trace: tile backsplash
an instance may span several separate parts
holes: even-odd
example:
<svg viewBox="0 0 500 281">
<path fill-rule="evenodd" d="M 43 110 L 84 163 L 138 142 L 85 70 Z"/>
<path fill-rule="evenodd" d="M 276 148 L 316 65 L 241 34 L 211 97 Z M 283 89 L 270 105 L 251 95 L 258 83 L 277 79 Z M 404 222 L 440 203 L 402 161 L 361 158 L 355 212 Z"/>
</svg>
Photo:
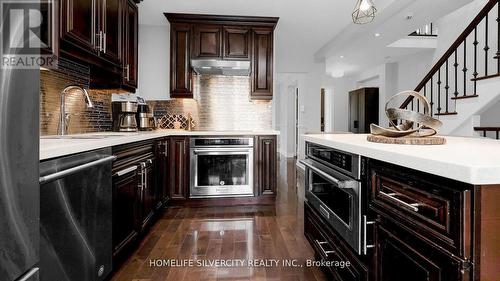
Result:
<svg viewBox="0 0 500 281">
<path fill-rule="evenodd" d="M 207 75 L 194 77 L 194 90 L 196 99 L 174 99 L 166 101 L 147 101 L 156 117 L 166 119 L 187 117 L 190 112 L 197 130 L 266 130 L 272 128 L 272 101 L 251 101 L 249 97 L 250 89 L 250 77 Z M 90 76 L 90 68 L 76 63 L 61 59 L 57 70 L 41 71 L 40 80 L 40 135 L 47 135 L 57 134 L 59 119 L 60 91 L 65 87 L 72 84 L 80 85 L 88 88 Z M 111 93 L 105 91 L 97 90 L 90 90 L 89 94 L 95 108 L 86 108 L 83 94 L 77 93 L 66 95 L 66 113 L 71 114 L 68 130 L 68 134 L 112 131 Z"/>
<path fill-rule="evenodd" d="M 192 114 L 197 130 L 266 130 L 272 128 L 272 101 L 251 101 L 249 97 L 250 89 L 250 77 L 233 76 L 203 75 L 201 76 L 194 76 L 194 94 L 197 100 L 189 99 L 174 99 L 166 101 L 149 101 L 148 103 L 152 108 L 156 117 L 160 118 L 167 114 L 171 114 L 187 116 L 188 112 Z"/>
<path fill-rule="evenodd" d="M 58 70 L 53 70 L 41 71 L 40 78 L 40 135 L 52 135 L 57 134 L 59 120 L 60 106 L 60 91 L 67 86 L 74 84 L 83 86 L 88 88 L 89 82 L 90 71 L 88 67 L 62 59 L 59 59 Z M 66 95 L 66 113 L 70 113 L 70 121 L 68 129 L 68 134 L 108 131 L 112 130 L 111 107 L 111 94 L 94 90 L 90 90 L 89 95 L 94 104 L 94 108 L 86 108 L 83 93 L 75 93 Z"/>
</svg>

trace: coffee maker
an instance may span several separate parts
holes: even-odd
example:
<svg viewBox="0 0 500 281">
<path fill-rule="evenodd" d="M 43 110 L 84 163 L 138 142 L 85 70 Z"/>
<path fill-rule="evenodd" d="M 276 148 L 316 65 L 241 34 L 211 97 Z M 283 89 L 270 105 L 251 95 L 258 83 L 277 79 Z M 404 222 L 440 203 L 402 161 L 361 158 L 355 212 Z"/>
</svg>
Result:
<svg viewBox="0 0 500 281">
<path fill-rule="evenodd" d="M 137 109 L 138 107 L 138 103 L 134 101 L 112 101 L 113 127 L 113 131 L 122 132 L 136 132 L 138 129 L 136 118 Z"/>
<path fill-rule="evenodd" d="M 150 109 L 148 105 L 144 103 L 140 103 L 138 106 L 138 111 L 137 109 L 136 117 L 139 131 L 146 131 L 155 130 L 156 128 L 156 119 Z"/>
</svg>

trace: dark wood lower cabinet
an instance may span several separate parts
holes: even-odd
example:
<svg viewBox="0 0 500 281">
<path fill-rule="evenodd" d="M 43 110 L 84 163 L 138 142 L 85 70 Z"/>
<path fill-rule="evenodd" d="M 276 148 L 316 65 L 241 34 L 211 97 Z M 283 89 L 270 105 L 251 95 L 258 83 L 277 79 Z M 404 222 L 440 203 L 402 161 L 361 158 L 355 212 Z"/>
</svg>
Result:
<svg viewBox="0 0 500 281">
<path fill-rule="evenodd" d="M 154 153 L 155 152 L 153 140 L 113 147 L 113 153 L 117 158 L 113 165 L 113 257 L 116 264 L 119 264 L 133 248 L 139 237 L 145 234 L 152 223 L 154 217 L 156 189 L 155 168 L 156 161 Z"/>
<path fill-rule="evenodd" d="M 186 200 L 189 196 L 189 178 L 190 174 L 189 157 L 189 138 L 185 137 L 171 137 L 169 145 L 170 175 L 170 197 L 172 201 Z"/>
<path fill-rule="evenodd" d="M 255 171 L 257 180 L 256 181 L 258 189 L 258 195 L 276 195 L 277 179 L 277 136 L 257 136 L 255 150 L 256 148 L 256 167 Z"/>
<path fill-rule="evenodd" d="M 137 170 L 132 170 L 129 172 L 122 172 L 123 174 L 116 174 L 120 171 L 115 171 L 115 176 L 113 176 L 113 256 L 119 256 L 121 252 L 125 249 L 137 238 L 138 234 L 136 223 L 137 219 L 137 213 L 138 203 L 137 199 L 138 195 L 138 186 L 139 184 Z"/>
<path fill-rule="evenodd" d="M 139 176 L 142 181 L 140 184 L 140 188 L 139 207 L 138 212 L 140 220 L 140 233 L 150 226 L 156 207 L 155 204 L 156 190 L 155 183 L 156 185 L 155 176 L 155 162 L 154 158 L 150 158 L 145 161 L 140 163 L 140 169 Z M 147 163 L 145 162 L 151 160 L 151 163 Z"/>
<path fill-rule="evenodd" d="M 169 146 L 169 138 L 162 139 L 156 140 L 155 144 L 156 167 L 156 193 L 155 200 L 156 210 L 160 209 L 168 204 L 170 193 L 169 195 L 170 179 Z"/>
<path fill-rule="evenodd" d="M 382 220 L 376 225 L 374 264 L 373 270 L 374 276 L 374 280 L 387 281 L 398 281 L 402 280 L 409 281 L 467 280 L 471 280 L 471 266 L 469 262 L 464 261 L 457 257 L 446 253 L 437 247 L 421 241 L 414 236 L 395 225 Z"/>
<path fill-rule="evenodd" d="M 326 224 L 319 214 L 311 208 L 309 204 L 305 203 L 304 210 L 304 233 L 315 252 L 316 262 L 323 263 L 322 269 L 329 275 L 330 280 L 343 281 L 362 281 L 369 280 L 369 271 L 364 262 L 357 257 L 353 250 L 337 236 L 330 226 Z"/>
</svg>

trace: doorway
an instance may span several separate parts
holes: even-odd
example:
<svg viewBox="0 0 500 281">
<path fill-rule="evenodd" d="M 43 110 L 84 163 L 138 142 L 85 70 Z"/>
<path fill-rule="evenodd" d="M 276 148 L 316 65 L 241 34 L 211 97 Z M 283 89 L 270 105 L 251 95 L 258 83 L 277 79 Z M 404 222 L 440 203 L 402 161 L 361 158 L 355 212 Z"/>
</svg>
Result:
<svg viewBox="0 0 500 281">
<path fill-rule="evenodd" d="M 332 92 L 331 90 L 322 88 L 320 94 L 320 126 L 321 132 L 332 132 L 333 130 L 333 101 Z"/>
</svg>

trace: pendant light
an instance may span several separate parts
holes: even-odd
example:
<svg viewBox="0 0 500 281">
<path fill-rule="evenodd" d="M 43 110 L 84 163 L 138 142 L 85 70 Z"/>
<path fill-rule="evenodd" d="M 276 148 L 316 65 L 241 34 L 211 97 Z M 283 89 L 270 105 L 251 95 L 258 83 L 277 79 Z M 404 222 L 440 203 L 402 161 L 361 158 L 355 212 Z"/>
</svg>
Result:
<svg viewBox="0 0 500 281">
<path fill-rule="evenodd" d="M 352 18 L 354 23 L 359 24 L 365 24 L 369 23 L 373 21 L 375 17 L 375 14 L 377 11 L 374 4 L 373 4 L 372 0 L 357 0 L 357 3 L 354 11 L 352 14 Z"/>
</svg>

